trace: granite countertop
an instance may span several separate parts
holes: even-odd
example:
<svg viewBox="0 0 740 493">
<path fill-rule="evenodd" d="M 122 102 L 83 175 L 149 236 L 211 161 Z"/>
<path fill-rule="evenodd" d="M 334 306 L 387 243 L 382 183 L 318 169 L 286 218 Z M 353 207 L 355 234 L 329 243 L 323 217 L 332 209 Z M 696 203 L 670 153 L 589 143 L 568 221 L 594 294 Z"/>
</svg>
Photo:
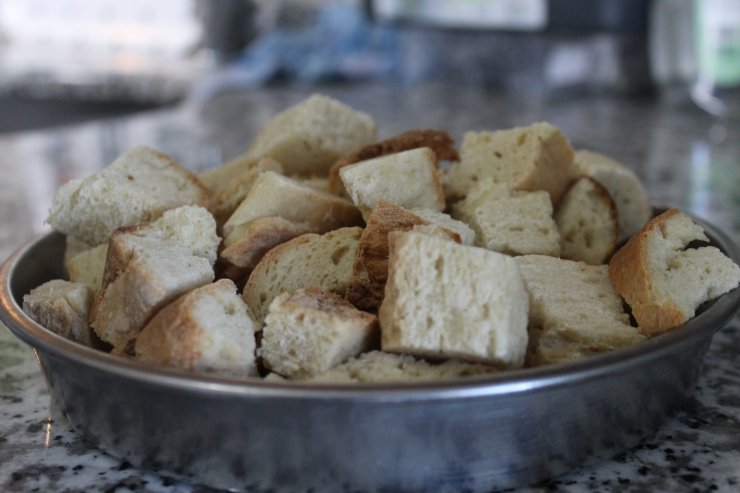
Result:
<svg viewBox="0 0 740 493">
<path fill-rule="evenodd" d="M 670 105 L 657 99 L 630 99 L 604 95 L 585 98 L 528 98 L 436 86 L 408 89 L 362 84 L 358 86 L 327 86 L 319 89 L 375 116 L 383 137 L 411 128 L 428 127 L 446 129 L 459 140 L 465 130 L 497 129 L 546 119 L 560 126 L 578 148 L 590 148 L 615 157 L 634 169 L 645 183 L 655 203 L 680 207 L 712 222 L 738 243 L 740 234 L 740 122 L 720 124 L 688 105 Z M 177 108 L 124 119 L 0 137 L 0 258 L 5 259 L 13 249 L 46 229 L 43 224 L 54 190 L 67 180 L 92 173 L 132 146 L 142 144 L 161 149 L 192 169 L 204 169 L 242 152 L 265 119 L 316 90 L 312 88 L 279 88 L 225 92 L 204 100 L 193 100 Z M 664 492 L 687 491 L 740 491 L 740 316 L 714 336 L 693 400 L 640 445 L 612 459 L 593 463 L 546 483 L 517 491 L 636 491 Z M 141 491 L 195 492 L 208 490 L 138 470 L 87 445 L 75 436 L 52 404 L 33 352 L 0 326 L 0 491 L 14 492 Z"/>
</svg>

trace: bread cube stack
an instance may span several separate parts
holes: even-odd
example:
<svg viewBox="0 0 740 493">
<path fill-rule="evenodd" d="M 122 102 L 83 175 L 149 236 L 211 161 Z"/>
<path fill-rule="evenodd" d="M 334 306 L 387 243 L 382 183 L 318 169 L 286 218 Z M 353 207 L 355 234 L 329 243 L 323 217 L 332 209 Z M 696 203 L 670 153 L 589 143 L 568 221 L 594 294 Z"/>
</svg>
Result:
<svg viewBox="0 0 740 493">
<path fill-rule="evenodd" d="M 195 175 L 161 152 L 142 147 L 129 151 L 95 175 L 63 185 L 55 196 L 48 222 L 67 236 L 66 280 L 52 280 L 24 297 L 24 309 L 35 320 L 63 337 L 151 365 L 279 382 L 297 380 L 308 383 L 400 382 L 478 377 L 518 368 L 565 363 L 635 344 L 686 322 L 703 303 L 738 287 L 740 268 L 708 242 L 701 228 L 678 209 L 653 217 L 647 193 L 633 171 L 611 158 L 589 150 L 574 150 L 559 128 L 546 122 L 504 130 L 465 133 L 459 151 L 448 133 L 432 129 L 412 130 L 378 141 L 373 118 L 331 98 L 315 94 L 268 120 L 245 153 L 218 167 Z"/>
</svg>

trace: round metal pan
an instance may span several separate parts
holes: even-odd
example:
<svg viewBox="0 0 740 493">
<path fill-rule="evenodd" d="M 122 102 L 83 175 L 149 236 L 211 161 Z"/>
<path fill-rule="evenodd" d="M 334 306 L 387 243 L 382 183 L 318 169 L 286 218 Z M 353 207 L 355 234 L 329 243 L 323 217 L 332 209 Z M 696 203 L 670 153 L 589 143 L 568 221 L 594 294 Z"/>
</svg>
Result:
<svg viewBox="0 0 740 493">
<path fill-rule="evenodd" d="M 22 296 L 45 281 L 61 277 L 64 240 L 60 234 L 48 234 L 15 251 L 0 270 L 0 319 L 20 338 L 35 349 L 51 393 L 77 433 L 101 449 L 136 466 L 212 487 L 244 491 L 294 492 L 395 491 L 482 492 L 528 484 L 560 474 L 593 459 L 612 456 L 631 447 L 656 430 L 664 419 L 683 405 L 691 395 L 712 335 L 732 318 L 740 305 L 740 288 L 703 307 L 700 314 L 677 329 L 636 346 L 562 365 L 512 371 L 492 376 L 442 383 L 365 385 L 361 386 L 272 382 L 200 375 L 148 367 L 71 342 L 50 332 L 27 317 L 20 308 Z M 701 220 L 712 242 L 737 262 L 738 249 L 726 235 Z"/>
</svg>

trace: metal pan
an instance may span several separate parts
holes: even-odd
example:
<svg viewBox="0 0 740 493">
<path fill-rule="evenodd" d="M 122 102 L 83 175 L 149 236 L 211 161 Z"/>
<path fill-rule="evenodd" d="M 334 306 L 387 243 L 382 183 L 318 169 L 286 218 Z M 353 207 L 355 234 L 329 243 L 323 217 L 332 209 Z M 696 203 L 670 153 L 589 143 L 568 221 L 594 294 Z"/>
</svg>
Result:
<svg viewBox="0 0 740 493">
<path fill-rule="evenodd" d="M 563 473 L 591 459 L 612 456 L 631 447 L 656 430 L 666 417 L 682 406 L 691 395 L 712 335 L 731 319 L 740 306 L 740 288 L 707 305 L 699 315 L 676 330 L 633 347 L 593 357 L 571 364 L 521 370 L 481 378 L 441 383 L 348 386 L 268 382 L 204 376 L 163 369 L 154 369 L 79 345 L 53 334 L 28 318 L 19 307 L 24 293 L 50 279 L 62 277 L 63 236 L 49 233 L 14 252 L 0 270 L 0 319 L 20 338 L 35 349 L 51 393 L 78 434 L 101 449 L 136 466 L 200 484 L 241 491 L 342 491 L 482 492 L 528 484 Z M 712 242 L 737 262 L 739 252 L 729 237 L 701 220 Z"/>
</svg>

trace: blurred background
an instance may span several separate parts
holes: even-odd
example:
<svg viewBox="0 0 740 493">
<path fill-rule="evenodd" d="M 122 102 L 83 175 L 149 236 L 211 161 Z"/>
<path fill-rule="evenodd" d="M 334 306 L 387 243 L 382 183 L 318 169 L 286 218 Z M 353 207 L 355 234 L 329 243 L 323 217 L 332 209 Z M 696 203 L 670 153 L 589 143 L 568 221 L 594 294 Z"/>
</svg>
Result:
<svg viewBox="0 0 740 493">
<path fill-rule="evenodd" d="M 373 81 L 410 86 L 432 83 L 513 92 L 546 101 L 605 93 L 665 99 L 678 107 L 695 105 L 723 119 L 738 114 L 740 83 L 740 0 L 157 0 L 0 0 L 0 132 L 10 132 L 132 113 L 187 101 L 204 103 L 226 91 L 282 84 L 350 83 Z"/>
</svg>

